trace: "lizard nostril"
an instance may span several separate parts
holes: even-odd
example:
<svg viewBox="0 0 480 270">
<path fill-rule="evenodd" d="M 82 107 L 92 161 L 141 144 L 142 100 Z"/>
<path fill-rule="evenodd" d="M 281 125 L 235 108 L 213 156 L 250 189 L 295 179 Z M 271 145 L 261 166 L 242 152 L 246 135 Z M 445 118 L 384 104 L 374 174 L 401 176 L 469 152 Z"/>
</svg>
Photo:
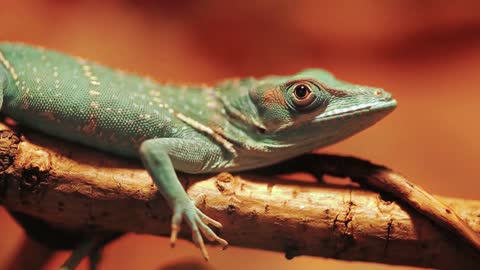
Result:
<svg viewBox="0 0 480 270">
<path fill-rule="evenodd" d="M 373 94 L 378 97 L 381 96 L 382 96 L 383 92 L 382 90 L 376 89 L 378 90 L 374 90 Z"/>
</svg>

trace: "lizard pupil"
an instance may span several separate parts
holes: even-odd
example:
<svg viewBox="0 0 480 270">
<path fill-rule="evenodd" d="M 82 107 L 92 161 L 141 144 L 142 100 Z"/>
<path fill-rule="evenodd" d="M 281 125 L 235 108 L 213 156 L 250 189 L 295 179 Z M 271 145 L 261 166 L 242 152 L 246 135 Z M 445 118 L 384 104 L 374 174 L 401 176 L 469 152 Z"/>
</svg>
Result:
<svg viewBox="0 0 480 270">
<path fill-rule="evenodd" d="M 305 99 L 308 95 L 310 91 L 310 90 L 306 85 L 302 84 L 298 85 L 297 85 L 294 90 L 295 96 L 299 99 Z"/>
</svg>

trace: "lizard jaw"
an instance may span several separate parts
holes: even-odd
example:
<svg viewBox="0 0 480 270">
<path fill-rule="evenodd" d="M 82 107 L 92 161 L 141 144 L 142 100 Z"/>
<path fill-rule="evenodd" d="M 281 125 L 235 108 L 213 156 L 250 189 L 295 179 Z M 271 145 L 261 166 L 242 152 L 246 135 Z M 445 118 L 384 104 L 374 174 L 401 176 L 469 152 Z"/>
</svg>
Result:
<svg viewBox="0 0 480 270">
<path fill-rule="evenodd" d="M 368 114 L 371 113 L 378 113 L 384 111 L 386 114 L 394 109 L 397 105 L 397 101 L 395 99 L 391 99 L 386 101 L 379 101 L 367 104 L 357 105 L 345 108 L 338 109 L 326 112 L 316 117 L 314 122 L 321 122 L 330 120 L 335 119 L 347 117 L 364 112 Z"/>
</svg>

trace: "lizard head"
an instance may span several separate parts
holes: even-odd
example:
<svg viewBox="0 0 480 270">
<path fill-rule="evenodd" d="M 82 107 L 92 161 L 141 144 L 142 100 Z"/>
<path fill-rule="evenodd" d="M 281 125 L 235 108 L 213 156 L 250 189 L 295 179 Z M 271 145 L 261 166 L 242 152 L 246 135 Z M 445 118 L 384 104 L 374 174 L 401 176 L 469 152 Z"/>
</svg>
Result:
<svg viewBox="0 0 480 270">
<path fill-rule="evenodd" d="M 248 89 L 238 96 L 239 102 L 232 101 L 227 109 L 243 122 L 243 126 L 248 126 L 250 135 L 255 136 L 255 141 L 274 147 L 293 146 L 291 150 L 295 152 L 305 152 L 340 141 L 372 125 L 384 117 L 396 107 L 396 102 L 389 93 L 379 88 L 356 85 L 337 80 L 333 75 L 325 71 L 317 69 L 308 69 L 292 76 L 272 76 L 257 80 L 248 85 Z"/>
</svg>

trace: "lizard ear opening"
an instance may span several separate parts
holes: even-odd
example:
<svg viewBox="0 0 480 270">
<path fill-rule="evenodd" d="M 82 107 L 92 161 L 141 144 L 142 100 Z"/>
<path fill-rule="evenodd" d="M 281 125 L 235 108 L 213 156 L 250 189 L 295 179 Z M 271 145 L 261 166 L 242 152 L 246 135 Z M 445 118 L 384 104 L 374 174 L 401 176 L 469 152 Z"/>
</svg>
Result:
<svg viewBox="0 0 480 270">
<path fill-rule="evenodd" d="M 263 83 L 252 87 L 249 91 L 249 95 L 252 103 L 256 108 L 260 124 L 255 126 L 258 134 L 272 134 L 274 133 L 283 127 L 287 126 L 292 123 L 289 107 L 287 103 L 285 94 L 283 90 L 283 86 L 281 85 L 269 82 Z"/>
<path fill-rule="evenodd" d="M 266 134 L 267 131 L 265 127 L 256 126 L 257 133 L 261 134 L 263 134 L 261 135 Z"/>
</svg>

